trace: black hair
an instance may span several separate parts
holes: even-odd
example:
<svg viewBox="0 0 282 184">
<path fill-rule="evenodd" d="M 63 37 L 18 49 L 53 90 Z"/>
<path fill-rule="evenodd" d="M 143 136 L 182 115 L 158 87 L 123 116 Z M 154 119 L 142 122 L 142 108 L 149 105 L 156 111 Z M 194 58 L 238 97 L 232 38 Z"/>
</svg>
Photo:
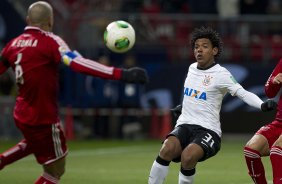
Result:
<svg viewBox="0 0 282 184">
<path fill-rule="evenodd" d="M 219 57 L 221 53 L 223 48 L 223 44 L 218 32 L 217 32 L 210 27 L 204 27 L 204 26 L 199 28 L 195 28 L 191 35 L 191 40 L 190 42 L 193 52 L 194 50 L 196 40 L 200 39 L 201 38 L 205 38 L 210 40 L 212 44 L 213 47 L 217 47 L 218 48 L 218 52 L 215 56 L 215 58 L 217 58 Z"/>
</svg>

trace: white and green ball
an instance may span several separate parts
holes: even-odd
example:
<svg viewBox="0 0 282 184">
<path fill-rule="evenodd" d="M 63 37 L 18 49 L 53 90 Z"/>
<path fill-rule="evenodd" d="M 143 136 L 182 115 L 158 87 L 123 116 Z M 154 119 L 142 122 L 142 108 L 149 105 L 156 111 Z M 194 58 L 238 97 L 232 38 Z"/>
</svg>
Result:
<svg viewBox="0 0 282 184">
<path fill-rule="evenodd" d="M 126 52 L 132 48 L 135 43 L 135 31 L 133 27 L 129 23 L 125 21 L 119 20 L 120 21 L 115 21 L 109 24 L 106 29 L 104 33 L 104 41 L 107 47 L 112 51 L 118 53 L 122 53 Z"/>
</svg>

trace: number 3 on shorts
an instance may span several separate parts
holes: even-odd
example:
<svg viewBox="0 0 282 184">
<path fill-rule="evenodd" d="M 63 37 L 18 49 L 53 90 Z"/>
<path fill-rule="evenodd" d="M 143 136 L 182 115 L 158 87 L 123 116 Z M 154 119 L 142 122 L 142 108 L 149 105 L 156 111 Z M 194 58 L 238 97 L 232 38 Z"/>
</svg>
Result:
<svg viewBox="0 0 282 184">
<path fill-rule="evenodd" d="M 214 141 L 212 138 L 213 138 L 212 135 L 211 136 L 208 132 L 204 138 L 202 138 L 202 142 L 206 142 L 204 144 L 206 143 L 207 144 L 211 147 L 213 147 Z"/>
</svg>

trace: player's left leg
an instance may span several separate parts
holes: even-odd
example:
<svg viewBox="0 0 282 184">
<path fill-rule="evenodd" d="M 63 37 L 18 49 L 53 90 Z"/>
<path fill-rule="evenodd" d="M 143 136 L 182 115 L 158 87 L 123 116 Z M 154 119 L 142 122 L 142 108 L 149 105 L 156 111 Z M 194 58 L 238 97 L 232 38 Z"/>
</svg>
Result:
<svg viewBox="0 0 282 184">
<path fill-rule="evenodd" d="M 270 153 L 270 157 L 272 165 L 273 175 L 273 184 L 282 184 L 282 166 L 281 168 L 282 162 L 282 133 L 279 138 L 277 140 L 273 145 L 271 148 Z"/>
<path fill-rule="evenodd" d="M 248 168 L 249 174 L 253 180 L 255 184 L 267 184 L 264 167 L 262 162 L 261 157 L 270 155 L 270 147 L 275 143 L 282 132 L 281 129 L 281 123 L 275 120 L 274 121 L 260 128 L 256 133 L 247 143 L 244 149 L 244 153 L 246 162 Z"/>
<path fill-rule="evenodd" d="M 269 148 L 267 139 L 262 135 L 258 134 L 256 134 L 250 139 L 244 148 L 244 154 L 246 163 L 248 168 L 249 174 L 253 180 L 255 184 L 267 184 L 266 178 L 265 175 L 265 171 L 261 158 L 261 156 L 267 156 L 269 153 Z"/>
<path fill-rule="evenodd" d="M 195 167 L 199 159 L 200 160 L 204 155 L 204 151 L 201 146 L 198 145 L 193 143 L 189 145 L 183 150 L 183 151 L 181 155 L 181 168 L 179 174 L 179 184 L 192 184 L 194 180 L 195 171 Z"/>
<path fill-rule="evenodd" d="M 216 133 L 212 131 L 199 126 L 191 126 L 192 130 L 197 134 L 193 137 L 193 139 L 192 143 L 188 144 L 183 151 L 181 155 L 181 168 L 179 174 L 179 184 L 193 184 L 195 173 L 196 172 L 195 168 L 197 163 L 205 160 L 215 155 L 220 150 L 221 144 L 221 139 Z"/>
<path fill-rule="evenodd" d="M 21 141 L 13 147 L 6 151 L 1 154 L 0 155 L 0 170 L 4 168 L 5 166 L 10 164 L 16 161 L 25 157 L 30 154 L 31 154 L 31 150 L 27 144 L 25 139 L 24 139 Z"/>
</svg>

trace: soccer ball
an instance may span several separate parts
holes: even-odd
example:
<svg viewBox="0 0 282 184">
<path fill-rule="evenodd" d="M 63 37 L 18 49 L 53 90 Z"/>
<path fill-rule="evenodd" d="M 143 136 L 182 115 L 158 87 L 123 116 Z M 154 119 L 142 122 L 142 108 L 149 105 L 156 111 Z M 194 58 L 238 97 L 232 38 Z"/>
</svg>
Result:
<svg viewBox="0 0 282 184">
<path fill-rule="evenodd" d="M 122 53 L 126 52 L 132 48 L 135 43 L 135 31 L 133 27 L 127 22 L 122 20 L 118 20 L 113 22 L 108 25 L 104 33 L 104 41 L 107 47 L 112 51 L 118 53 Z"/>
</svg>

